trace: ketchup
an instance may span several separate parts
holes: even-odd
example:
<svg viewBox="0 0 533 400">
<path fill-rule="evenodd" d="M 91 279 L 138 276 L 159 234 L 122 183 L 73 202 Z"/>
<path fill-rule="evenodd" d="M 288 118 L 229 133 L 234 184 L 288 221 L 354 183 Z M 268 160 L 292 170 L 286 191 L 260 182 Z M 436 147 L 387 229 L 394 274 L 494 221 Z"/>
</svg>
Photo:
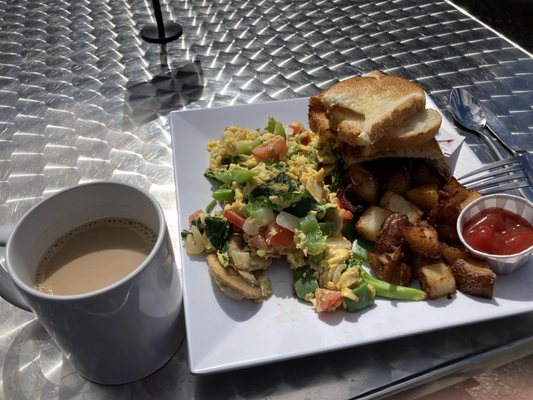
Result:
<svg viewBox="0 0 533 400">
<path fill-rule="evenodd" d="M 473 248 L 479 251 L 496 255 L 509 255 L 518 253 L 528 248 L 533 245 L 533 227 L 530 223 L 520 216 L 507 210 L 493 207 L 483 210 L 468 221 L 465 225 L 463 231 L 463 236 L 466 242 Z"/>
</svg>

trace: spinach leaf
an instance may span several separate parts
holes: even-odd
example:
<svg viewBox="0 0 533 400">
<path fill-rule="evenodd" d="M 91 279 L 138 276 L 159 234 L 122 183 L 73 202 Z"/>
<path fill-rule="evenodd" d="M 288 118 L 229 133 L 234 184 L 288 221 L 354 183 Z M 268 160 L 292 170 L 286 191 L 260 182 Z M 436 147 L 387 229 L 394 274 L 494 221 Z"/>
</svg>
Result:
<svg viewBox="0 0 533 400">
<path fill-rule="evenodd" d="M 267 197 L 280 195 L 284 193 L 297 191 L 298 187 L 297 183 L 292 179 L 284 172 L 280 172 L 277 176 L 265 182 L 258 185 L 252 190 L 251 195 L 254 197 L 259 197 L 263 196 Z"/>
<path fill-rule="evenodd" d="M 337 191 L 343 183 L 344 169 L 345 165 L 343 160 L 339 153 L 333 151 L 334 161 L 335 159 L 335 165 L 331 173 L 331 178 L 330 191 Z"/>
<path fill-rule="evenodd" d="M 206 235 L 211 244 L 218 250 L 223 251 L 224 248 L 231 235 L 231 227 L 229 222 L 225 218 L 208 216 L 205 219 L 205 227 Z"/>
<path fill-rule="evenodd" d="M 289 207 L 285 211 L 300 218 L 305 217 L 308 213 L 308 212 L 316 209 L 318 205 L 317 201 L 311 196 L 306 195 L 298 202 Z"/>
</svg>

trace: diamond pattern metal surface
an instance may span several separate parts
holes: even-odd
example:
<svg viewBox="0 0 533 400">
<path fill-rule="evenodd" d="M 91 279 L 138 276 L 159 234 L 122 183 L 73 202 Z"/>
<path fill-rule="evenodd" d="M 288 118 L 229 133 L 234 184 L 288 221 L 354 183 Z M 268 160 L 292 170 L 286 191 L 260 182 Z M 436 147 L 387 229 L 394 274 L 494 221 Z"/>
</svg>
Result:
<svg viewBox="0 0 533 400">
<path fill-rule="evenodd" d="M 447 1 L 405 0 L 364 1 L 324 0 L 315 2 L 270 0 L 169 1 L 163 4 L 164 17 L 183 24 L 184 35 L 164 49 L 140 40 L 139 29 L 152 20 L 149 0 L 121 0 L 0 0 L 0 223 L 15 223 L 31 206 L 59 190 L 83 182 L 102 179 L 132 183 L 153 193 L 163 206 L 179 252 L 168 112 L 178 108 L 199 108 L 309 96 L 340 79 L 376 69 L 420 82 L 444 110 L 452 87 L 466 86 L 513 131 L 524 148 L 533 152 L 531 108 L 533 104 L 533 61 L 530 55 L 462 13 Z M 0 344 L 4 398 L 265 398 L 323 398 L 374 397 L 424 380 L 419 375 L 473 354 L 502 346 L 501 357 L 505 357 L 504 345 L 519 339 L 533 340 L 531 315 L 456 329 L 311 358 L 210 377 L 198 377 L 188 374 L 185 344 L 168 366 L 142 382 L 117 388 L 100 387 L 80 379 L 58 353 L 48 336 L 31 315 L 0 301 L 0 315 L 3 322 Z M 474 135 L 465 135 L 483 162 L 492 157 Z M 181 89 L 185 96 L 177 96 L 173 88 Z"/>
</svg>

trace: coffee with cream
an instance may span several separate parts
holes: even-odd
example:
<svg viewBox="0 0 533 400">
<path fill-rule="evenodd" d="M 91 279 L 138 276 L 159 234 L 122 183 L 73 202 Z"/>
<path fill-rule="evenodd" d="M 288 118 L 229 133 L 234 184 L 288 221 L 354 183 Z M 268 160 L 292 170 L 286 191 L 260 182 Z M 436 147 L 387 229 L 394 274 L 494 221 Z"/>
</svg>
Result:
<svg viewBox="0 0 533 400">
<path fill-rule="evenodd" d="M 65 234 L 53 242 L 41 259 L 35 279 L 35 288 L 45 293 L 57 295 L 75 295 L 91 292 L 108 286 L 124 278 L 140 266 L 150 253 L 154 246 L 156 239 L 156 234 L 150 229 L 136 220 L 125 218 L 106 218 L 86 223 Z"/>
</svg>

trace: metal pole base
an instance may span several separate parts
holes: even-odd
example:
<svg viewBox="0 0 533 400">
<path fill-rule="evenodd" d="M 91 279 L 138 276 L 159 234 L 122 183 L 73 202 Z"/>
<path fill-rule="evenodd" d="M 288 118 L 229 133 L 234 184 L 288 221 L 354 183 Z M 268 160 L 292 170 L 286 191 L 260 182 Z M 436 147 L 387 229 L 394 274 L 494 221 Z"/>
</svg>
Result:
<svg viewBox="0 0 533 400">
<path fill-rule="evenodd" d="M 157 25 L 153 24 L 147 25 L 142 28 L 140 33 L 142 38 L 146 41 L 152 43 L 167 43 L 174 40 L 178 39 L 182 34 L 183 30 L 181 25 L 173 22 L 165 24 L 163 37 L 159 35 L 159 31 Z"/>
</svg>

